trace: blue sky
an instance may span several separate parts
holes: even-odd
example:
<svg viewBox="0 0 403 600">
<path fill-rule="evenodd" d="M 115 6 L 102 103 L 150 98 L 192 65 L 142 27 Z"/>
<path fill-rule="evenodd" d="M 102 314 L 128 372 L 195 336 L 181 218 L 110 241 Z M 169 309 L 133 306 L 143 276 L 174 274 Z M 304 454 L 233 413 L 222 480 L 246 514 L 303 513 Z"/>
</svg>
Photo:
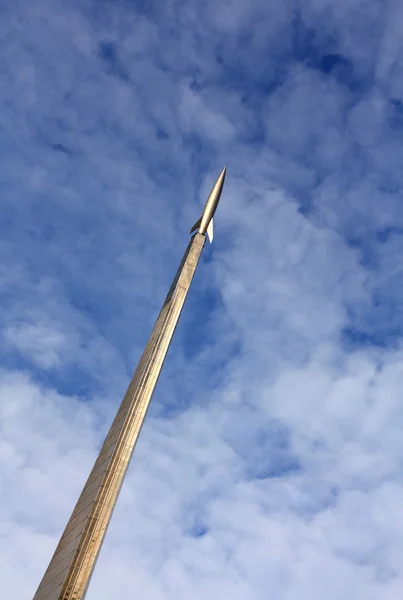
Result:
<svg viewBox="0 0 403 600">
<path fill-rule="evenodd" d="M 224 164 L 228 164 L 227 181 L 216 220 L 214 245 L 206 247 L 88 593 L 88 600 L 119 598 L 135 593 L 145 600 L 195 599 L 272 600 L 394 600 L 401 597 L 403 548 L 403 400 L 403 209 L 403 63 L 402 6 L 396 1 L 348 0 L 155 2 L 123 0 L 18 0 L 0 3 L 0 250 L 0 324 L 0 571 L 5 595 L 21 600 L 33 595 L 132 374 L 210 187 Z"/>
</svg>

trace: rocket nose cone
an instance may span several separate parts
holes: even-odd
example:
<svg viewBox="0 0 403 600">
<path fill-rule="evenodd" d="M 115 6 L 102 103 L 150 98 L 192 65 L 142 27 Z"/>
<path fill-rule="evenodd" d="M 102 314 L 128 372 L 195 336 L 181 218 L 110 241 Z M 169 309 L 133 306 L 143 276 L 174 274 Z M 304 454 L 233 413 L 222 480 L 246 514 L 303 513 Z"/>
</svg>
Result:
<svg viewBox="0 0 403 600">
<path fill-rule="evenodd" d="M 219 181 L 222 181 L 222 185 L 223 184 L 225 179 L 227 168 L 227 166 L 224 166 L 224 167 L 220 174 L 218 178 Z"/>
<path fill-rule="evenodd" d="M 220 199 L 224 183 L 226 172 L 226 167 L 224 167 L 217 179 L 209 195 L 201 217 L 199 221 L 192 228 L 191 232 L 197 228 L 199 229 L 199 233 L 205 234 L 214 215 Z"/>
<path fill-rule="evenodd" d="M 213 194 L 218 204 L 222 191 L 225 179 L 227 167 L 225 166 L 218 177 L 212 189 L 210 196 Z"/>
</svg>

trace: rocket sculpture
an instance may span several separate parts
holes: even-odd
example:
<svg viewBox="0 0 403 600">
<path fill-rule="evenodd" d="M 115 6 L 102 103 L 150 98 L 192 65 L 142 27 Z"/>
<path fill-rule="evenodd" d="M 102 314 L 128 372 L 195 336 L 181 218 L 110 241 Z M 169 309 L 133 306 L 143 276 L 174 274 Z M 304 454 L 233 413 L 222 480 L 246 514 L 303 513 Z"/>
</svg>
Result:
<svg viewBox="0 0 403 600">
<path fill-rule="evenodd" d="M 206 232 L 211 242 L 213 235 L 213 219 L 223 188 L 226 172 L 224 167 L 209 196 L 201 217 L 191 229 L 191 233 L 196 232 L 191 239 L 129 386 L 91 472 L 33 600 L 82 600 L 85 596 L 92 573 L 137 440 L 166 355 L 183 307 L 188 291 L 206 240 Z"/>
</svg>

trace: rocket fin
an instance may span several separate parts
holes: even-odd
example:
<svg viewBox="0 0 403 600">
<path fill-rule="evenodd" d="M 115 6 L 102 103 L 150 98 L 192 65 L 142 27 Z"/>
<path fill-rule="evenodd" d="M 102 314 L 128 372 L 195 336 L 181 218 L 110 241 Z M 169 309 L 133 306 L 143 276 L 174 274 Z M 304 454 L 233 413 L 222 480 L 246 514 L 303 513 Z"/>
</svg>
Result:
<svg viewBox="0 0 403 600">
<path fill-rule="evenodd" d="M 201 223 L 201 221 L 202 217 L 200 217 L 193 226 L 190 231 L 190 233 L 192 233 L 198 229 Z"/>
<path fill-rule="evenodd" d="M 209 239 L 210 243 L 212 243 L 213 239 L 213 218 L 212 218 L 208 226 L 207 231 L 207 235 Z"/>
</svg>

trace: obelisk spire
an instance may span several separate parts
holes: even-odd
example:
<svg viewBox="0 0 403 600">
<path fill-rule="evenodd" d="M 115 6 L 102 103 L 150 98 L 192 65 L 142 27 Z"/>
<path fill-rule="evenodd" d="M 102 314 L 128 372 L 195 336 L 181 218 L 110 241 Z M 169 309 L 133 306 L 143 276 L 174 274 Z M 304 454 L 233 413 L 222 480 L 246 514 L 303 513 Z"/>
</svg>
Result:
<svg viewBox="0 0 403 600">
<path fill-rule="evenodd" d="M 131 457 L 165 358 L 179 318 L 206 239 L 205 234 L 210 226 L 222 192 L 226 169 L 224 169 L 218 178 L 207 201 L 203 215 L 191 230 L 200 229 L 191 239 L 133 377 L 87 481 L 36 593 L 33 600 L 82 600 L 85 594 Z"/>
</svg>

